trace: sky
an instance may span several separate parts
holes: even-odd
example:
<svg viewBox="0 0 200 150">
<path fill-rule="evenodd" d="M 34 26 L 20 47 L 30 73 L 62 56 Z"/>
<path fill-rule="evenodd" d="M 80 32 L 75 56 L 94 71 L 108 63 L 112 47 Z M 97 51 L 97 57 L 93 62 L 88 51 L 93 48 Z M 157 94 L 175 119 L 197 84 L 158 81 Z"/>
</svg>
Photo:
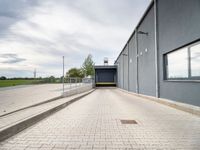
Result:
<svg viewBox="0 0 200 150">
<path fill-rule="evenodd" d="M 73 67 L 80 67 L 88 54 L 91 54 L 96 65 L 102 65 L 104 57 L 108 57 L 109 64 L 112 65 L 127 41 L 143 14 L 150 2 L 150 0 L 73 0 L 0 0 L 0 76 L 5 76 L 9 78 L 14 77 L 33 77 L 34 68 L 36 69 L 38 77 L 54 76 L 58 77 L 62 76 L 62 56 L 65 56 L 65 71 Z"/>
</svg>

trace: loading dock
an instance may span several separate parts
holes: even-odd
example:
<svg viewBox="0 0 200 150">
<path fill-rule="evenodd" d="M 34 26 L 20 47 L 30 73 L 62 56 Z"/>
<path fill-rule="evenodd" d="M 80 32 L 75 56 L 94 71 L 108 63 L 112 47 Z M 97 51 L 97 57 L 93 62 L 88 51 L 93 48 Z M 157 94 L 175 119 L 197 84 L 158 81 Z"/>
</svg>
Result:
<svg viewBox="0 0 200 150">
<path fill-rule="evenodd" d="M 115 66 L 96 66 L 94 67 L 95 69 L 95 85 L 98 86 L 117 86 L 117 67 Z"/>
</svg>

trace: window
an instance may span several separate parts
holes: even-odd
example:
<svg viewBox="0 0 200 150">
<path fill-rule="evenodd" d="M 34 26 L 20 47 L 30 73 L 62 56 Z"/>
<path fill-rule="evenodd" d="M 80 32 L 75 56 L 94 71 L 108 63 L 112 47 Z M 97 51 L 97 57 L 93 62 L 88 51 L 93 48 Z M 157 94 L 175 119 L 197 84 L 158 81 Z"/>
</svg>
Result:
<svg viewBox="0 0 200 150">
<path fill-rule="evenodd" d="M 191 47 L 190 49 L 191 55 L 191 76 L 194 77 L 199 77 L 200 75 L 200 43 L 196 45 Z"/>
<path fill-rule="evenodd" d="M 200 42 L 196 43 L 178 50 L 171 52 L 165 55 L 165 65 L 166 75 L 166 79 L 173 79 L 177 80 L 181 79 L 185 80 L 189 79 L 190 80 L 200 80 Z"/>
<path fill-rule="evenodd" d="M 184 48 L 184 49 L 173 52 L 167 55 L 167 59 L 168 63 L 167 67 L 169 68 L 167 68 L 168 74 L 168 78 L 187 78 L 188 76 L 188 52 L 186 48 Z"/>
</svg>

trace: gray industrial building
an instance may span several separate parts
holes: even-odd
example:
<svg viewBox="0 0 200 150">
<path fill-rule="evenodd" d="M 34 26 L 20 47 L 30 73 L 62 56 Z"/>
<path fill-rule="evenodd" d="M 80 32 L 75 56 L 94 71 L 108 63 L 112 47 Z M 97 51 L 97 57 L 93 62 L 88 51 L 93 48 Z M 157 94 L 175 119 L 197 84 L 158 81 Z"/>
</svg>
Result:
<svg viewBox="0 0 200 150">
<path fill-rule="evenodd" d="M 145 95 L 150 96 L 164 98 L 184 103 L 200 106 L 200 0 L 155 0 L 152 1 L 130 37 L 115 62 L 117 69 L 117 85 L 118 87 L 128 91 Z"/>
</svg>

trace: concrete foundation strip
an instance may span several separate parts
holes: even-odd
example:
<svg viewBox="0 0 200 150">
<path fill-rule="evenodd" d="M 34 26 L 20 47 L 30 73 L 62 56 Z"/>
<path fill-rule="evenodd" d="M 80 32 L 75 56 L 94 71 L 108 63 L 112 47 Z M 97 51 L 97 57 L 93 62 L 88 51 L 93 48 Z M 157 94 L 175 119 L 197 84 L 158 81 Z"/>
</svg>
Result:
<svg viewBox="0 0 200 150">
<path fill-rule="evenodd" d="M 160 98 L 158 98 L 154 97 L 141 94 L 139 94 L 131 92 L 118 88 L 120 90 L 129 94 L 131 94 L 135 96 L 137 96 L 141 98 L 145 98 L 145 99 L 149 100 L 162 104 L 166 105 L 171 107 L 185 112 L 190 113 L 194 115 L 196 115 L 200 117 L 200 107 L 191 105 L 178 102 L 173 101 L 171 100 Z"/>
<path fill-rule="evenodd" d="M 2 141 L 12 136 L 29 127 L 33 125 L 43 119 L 60 110 L 64 108 L 72 103 L 76 101 L 93 92 L 96 89 L 92 89 L 92 90 L 72 99 L 71 100 L 57 106 L 46 111 L 26 119 L 16 123 L 16 124 L 10 126 L 1 130 L 0 133 L 0 141 Z"/>
</svg>

